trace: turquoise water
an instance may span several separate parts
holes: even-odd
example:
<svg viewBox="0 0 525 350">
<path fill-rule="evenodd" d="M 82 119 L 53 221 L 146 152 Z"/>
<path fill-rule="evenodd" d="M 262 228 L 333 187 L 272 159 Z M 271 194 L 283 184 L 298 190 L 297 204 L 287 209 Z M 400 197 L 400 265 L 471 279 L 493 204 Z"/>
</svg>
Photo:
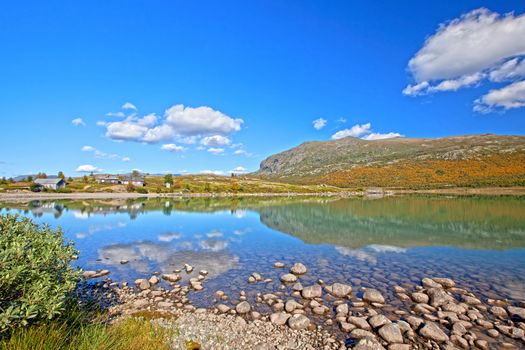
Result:
<svg viewBox="0 0 525 350">
<path fill-rule="evenodd" d="M 110 269 L 113 281 L 131 281 L 140 277 L 149 277 L 154 271 L 171 272 L 186 263 L 209 271 L 204 290 L 193 297 L 196 304 L 208 305 L 217 289 L 230 293 L 245 290 L 249 292 L 278 290 L 278 276 L 284 272 L 272 267 L 273 262 L 282 261 L 288 264 L 301 260 L 309 269 L 304 284 L 321 278 L 327 282 L 347 282 L 355 287 L 372 286 L 389 294 L 393 286 L 417 284 L 423 276 L 443 276 L 453 278 L 461 285 L 484 297 L 525 300 L 525 199 L 513 197 L 433 197 L 405 196 L 374 199 L 282 198 L 165 199 L 94 201 L 39 201 L 21 204 L 0 204 L 1 212 L 19 213 L 64 230 L 66 238 L 74 241 L 81 255 L 75 263 L 85 269 Z M 253 271 L 275 281 L 271 283 L 248 284 L 247 280 Z M 122 259 L 131 261 L 125 265 L 119 264 Z"/>
</svg>

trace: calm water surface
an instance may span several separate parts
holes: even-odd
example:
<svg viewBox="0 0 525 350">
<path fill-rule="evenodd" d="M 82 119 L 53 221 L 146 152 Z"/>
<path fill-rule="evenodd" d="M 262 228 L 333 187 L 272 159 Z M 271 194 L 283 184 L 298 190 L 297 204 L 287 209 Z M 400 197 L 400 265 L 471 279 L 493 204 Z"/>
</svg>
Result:
<svg viewBox="0 0 525 350">
<path fill-rule="evenodd" d="M 374 199 L 349 198 L 327 198 L 161 199 L 94 201 L 38 201 L 22 204 L 1 204 L 0 212 L 18 213 L 55 227 L 61 226 L 67 238 L 74 240 L 81 256 L 76 263 L 84 269 L 109 269 L 113 280 L 131 282 L 137 278 L 150 276 L 154 271 L 171 272 L 187 263 L 210 272 L 203 292 L 193 294 L 194 302 L 203 306 L 209 305 L 215 290 L 220 289 L 228 293 L 276 291 L 279 287 L 278 276 L 284 272 L 271 267 L 274 261 L 282 261 L 288 264 L 301 260 L 309 269 L 303 285 L 321 278 L 327 282 L 348 282 L 355 287 L 372 286 L 389 294 L 394 285 L 414 285 L 427 276 L 443 276 L 452 278 L 460 284 L 485 297 L 525 300 L 525 198 L 507 197 L 434 197 L 405 196 Z M 274 278 L 274 283 L 247 284 L 251 272 L 259 272 L 265 278 Z M 130 264 L 120 265 L 122 259 L 130 260 Z"/>
</svg>

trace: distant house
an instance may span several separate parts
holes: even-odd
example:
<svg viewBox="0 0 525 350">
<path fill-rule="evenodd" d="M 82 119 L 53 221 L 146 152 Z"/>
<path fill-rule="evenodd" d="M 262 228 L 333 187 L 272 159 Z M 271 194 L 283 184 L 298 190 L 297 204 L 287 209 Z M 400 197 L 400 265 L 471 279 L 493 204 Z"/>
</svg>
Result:
<svg viewBox="0 0 525 350">
<path fill-rule="evenodd" d="M 169 182 L 165 182 L 165 187 L 167 188 L 171 188 L 171 183 Z"/>
<path fill-rule="evenodd" d="M 100 184 L 119 184 L 122 182 L 121 181 L 118 176 L 112 175 L 97 175 L 95 178 L 96 182 Z"/>
<path fill-rule="evenodd" d="M 127 176 L 123 178 L 122 177 L 121 183 L 125 185 L 131 184 L 138 187 L 141 187 L 145 185 L 144 177 L 142 176 Z"/>
<path fill-rule="evenodd" d="M 34 182 L 38 187 L 48 189 L 55 190 L 63 188 L 67 187 L 66 186 L 66 182 L 64 179 L 60 178 L 47 178 L 45 179 L 39 178 L 34 181 Z"/>
</svg>

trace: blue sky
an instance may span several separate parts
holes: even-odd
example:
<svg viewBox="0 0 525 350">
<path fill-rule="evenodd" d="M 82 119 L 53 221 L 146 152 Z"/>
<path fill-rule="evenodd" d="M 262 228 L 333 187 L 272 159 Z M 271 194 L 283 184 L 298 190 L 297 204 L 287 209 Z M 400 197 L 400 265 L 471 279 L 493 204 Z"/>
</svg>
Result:
<svg viewBox="0 0 525 350">
<path fill-rule="evenodd" d="M 2 127 L 0 165 L 0 177 L 44 171 L 51 175 L 62 169 L 68 175 L 80 175 L 82 171 L 122 172 L 137 169 L 149 172 L 256 171 L 262 158 L 310 140 L 327 140 L 348 135 L 372 139 L 400 135 L 408 137 L 432 137 L 478 133 L 525 135 L 525 1 L 410 1 L 381 3 L 340 1 L 47 1 L 10 1 L 0 5 L 0 118 Z"/>
</svg>

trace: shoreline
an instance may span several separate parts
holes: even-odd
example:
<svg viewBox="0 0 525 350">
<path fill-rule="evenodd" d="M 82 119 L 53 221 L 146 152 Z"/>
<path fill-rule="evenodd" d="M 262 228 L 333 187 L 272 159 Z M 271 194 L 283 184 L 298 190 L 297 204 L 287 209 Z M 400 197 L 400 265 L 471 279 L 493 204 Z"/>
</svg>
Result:
<svg viewBox="0 0 525 350">
<path fill-rule="evenodd" d="M 444 195 L 478 195 L 501 196 L 525 196 L 525 187 L 486 187 L 484 188 L 453 188 L 431 189 L 412 190 L 396 189 L 384 189 L 384 193 L 369 193 L 358 191 L 316 192 L 267 192 L 245 193 L 229 193 L 225 192 L 209 193 L 149 193 L 145 194 L 124 192 L 117 193 L 99 192 L 48 193 L 18 192 L 8 192 L 0 193 L 0 201 L 15 202 L 35 200 L 76 199 L 128 199 L 151 198 L 208 198 L 263 197 L 309 197 L 313 196 L 324 197 L 378 197 L 396 195 L 421 194 Z"/>
<path fill-rule="evenodd" d="M 337 282 L 328 284 L 321 280 L 306 284 L 302 277 L 309 273 L 308 268 L 299 262 L 289 266 L 276 261 L 271 268 L 280 270 L 280 288 L 267 288 L 270 281 L 254 271 L 249 278 L 250 284 L 259 287 L 230 294 L 215 289 L 210 305 L 206 307 L 194 305 L 192 296 L 207 288 L 208 271 L 198 270 L 187 264 L 171 273 L 157 272 L 128 284 L 112 281 L 109 270 L 83 272 L 86 279 L 105 277 L 94 284 L 85 284 L 79 295 L 85 292 L 107 306 L 111 319 L 146 314 L 167 329 L 177 329 L 181 337 L 173 344 L 183 349 L 183 339 L 191 339 L 204 349 L 220 348 L 225 349 L 273 349 L 277 348 L 310 349 L 383 349 L 396 350 L 421 349 L 430 345 L 435 349 L 440 348 L 519 349 L 525 341 L 523 326 L 525 315 L 524 303 L 514 303 L 506 299 L 493 299 L 474 294 L 468 287 L 458 285 L 451 278 L 425 277 L 418 282 L 403 285 L 391 284 L 383 288 L 370 286 L 358 288 L 349 284 Z M 290 338 L 296 343 L 290 347 Z"/>
</svg>

